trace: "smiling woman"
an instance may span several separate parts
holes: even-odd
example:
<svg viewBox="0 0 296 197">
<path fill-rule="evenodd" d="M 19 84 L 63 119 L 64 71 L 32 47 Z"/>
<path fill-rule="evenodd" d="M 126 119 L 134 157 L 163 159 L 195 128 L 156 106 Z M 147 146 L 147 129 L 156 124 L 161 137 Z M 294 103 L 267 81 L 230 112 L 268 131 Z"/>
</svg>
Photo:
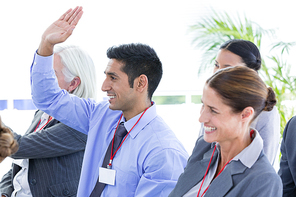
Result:
<svg viewBox="0 0 296 197">
<path fill-rule="evenodd" d="M 199 121 L 205 124 L 205 134 L 198 139 L 192 155 L 188 161 L 184 173 L 180 175 L 176 186 L 169 196 L 182 196 L 186 197 L 195 196 L 247 196 L 281 196 L 282 192 L 281 181 L 263 152 L 263 142 L 261 137 L 257 130 L 249 128 L 251 123 L 262 111 L 270 111 L 276 103 L 275 95 L 272 89 L 267 87 L 255 71 L 245 66 L 236 66 L 219 70 L 211 77 L 207 80 L 203 90 L 202 100 L 203 104 Z"/>
<path fill-rule="evenodd" d="M 242 144 L 249 144 L 250 142 L 249 132 L 245 132 L 253 120 L 259 115 L 262 110 L 268 111 L 272 110 L 273 106 L 276 104 L 275 95 L 271 88 L 266 89 L 266 86 L 257 74 L 253 70 L 241 68 L 239 69 L 226 69 L 216 73 L 212 77 L 208 79 L 204 88 L 202 99 L 204 104 L 204 106 L 201 112 L 200 121 L 204 123 L 206 132 L 204 137 L 206 141 L 209 136 L 209 130 L 206 128 L 211 128 L 212 121 L 216 121 L 221 124 L 221 127 L 217 126 L 215 130 L 219 133 L 219 130 L 217 131 L 217 127 L 227 136 L 239 134 L 233 138 L 236 140 L 243 136 L 242 141 L 246 142 Z M 221 146 L 221 139 L 215 139 L 214 141 L 220 141 Z M 224 131 L 228 132 L 230 133 L 225 133 Z"/>
</svg>

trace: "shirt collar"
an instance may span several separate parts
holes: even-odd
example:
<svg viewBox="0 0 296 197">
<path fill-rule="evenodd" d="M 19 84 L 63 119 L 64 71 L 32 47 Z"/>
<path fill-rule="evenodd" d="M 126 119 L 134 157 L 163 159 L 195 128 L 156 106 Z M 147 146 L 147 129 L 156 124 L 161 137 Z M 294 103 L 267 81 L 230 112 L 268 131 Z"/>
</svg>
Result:
<svg viewBox="0 0 296 197">
<path fill-rule="evenodd" d="M 137 125 L 135 125 L 142 114 L 143 112 L 135 116 L 126 122 L 125 121 L 124 125 L 128 132 L 131 130 L 134 125 L 136 126 L 133 129 L 129 134 L 132 138 L 135 138 L 142 129 L 152 120 L 157 116 L 156 110 L 156 106 L 154 102 L 153 102 L 151 107 L 148 108 L 145 113 L 137 124 Z M 124 117 L 122 117 L 120 121 L 120 122 L 124 122 Z"/>
<path fill-rule="evenodd" d="M 254 129 L 253 129 L 255 132 L 255 137 L 249 146 L 248 146 L 244 149 L 237 155 L 232 159 L 237 161 L 240 160 L 242 164 L 249 168 L 251 168 L 254 164 L 260 155 L 262 150 L 263 150 L 263 141 L 258 131 Z M 211 148 L 213 148 L 216 144 L 216 149 L 218 152 L 219 155 L 220 153 L 220 147 L 219 143 L 214 142 L 211 144 Z"/>
<path fill-rule="evenodd" d="M 260 155 L 263 148 L 263 141 L 258 131 L 254 129 L 253 129 L 255 132 L 255 137 L 249 146 L 247 147 L 243 150 L 237 155 L 232 159 L 235 160 L 240 160 L 246 167 L 251 168 L 254 164 Z"/>
<path fill-rule="evenodd" d="M 41 117 L 41 122 L 45 120 L 47 121 L 49 119 L 49 115 L 47 113 L 43 113 Z"/>
</svg>

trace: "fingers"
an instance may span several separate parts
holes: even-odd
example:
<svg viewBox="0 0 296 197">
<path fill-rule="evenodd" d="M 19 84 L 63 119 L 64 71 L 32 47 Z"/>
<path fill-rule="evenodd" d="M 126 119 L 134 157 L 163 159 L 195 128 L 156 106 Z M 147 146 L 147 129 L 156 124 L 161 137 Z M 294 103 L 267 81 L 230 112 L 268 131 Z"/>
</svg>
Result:
<svg viewBox="0 0 296 197">
<path fill-rule="evenodd" d="M 60 20 L 64 20 L 67 15 L 73 10 L 71 8 L 63 14 L 59 19 Z"/>
<path fill-rule="evenodd" d="M 10 138 L 7 139 L 6 137 L 8 136 L 3 136 L 2 134 L 0 141 L 0 156 L 2 157 L 6 157 L 10 155 L 11 155 L 11 151 L 10 146 L 11 146 L 13 141 L 12 142 Z"/>
<path fill-rule="evenodd" d="M 42 56 L 49 56 L 53 54 L 53 49 L 55 44 L 61 43 L 67 40 L 68 38 L 72 33 L 75 27 L 82 16 L 83 12 L 81 6 L 77 6 L 76 8 L 67 10 L 60 18 L 47 28 L 45 32 L 43 33 L 41 42 L 38 49 L 37 53 Z"/>
<path fill-rule="evenodd" d="M 69 18 L 74 14 L 75 14 L 75 13 L 79 7 L 78 5 L 75 9 L 74 7 L 74 10 L 72 10 L 67 14 L 63 20 L 68 22 Z"/>
<path fill-rule="evenodd" d="M 16 140 L 15 141 L 14 136 L 13 134 L 8 127 L 4 126 L 0 118 L 0 157 L 2 157 L 4 158 L 14 153 L 18 150 L 18 144 Z"/>
<path fill-rule="evenodd" d="M 79 12 L 78 11 L 76 15 L 70 23 L 70 25 L 72 25 L 76 26 L 78 23 L 83 14 L 82 8 Z"/>
<path fill-rule="evenodd" d="M 0 136 L 3 131 L 1 130 L 3 130 L 2 127 L 4 127 L 1 119 L 1 115 L 0 118 Z"/>
<path fill-rule="evenodd" d="M 9 134 L 13 135 L 10 129 L 4 125 L 5 124 L 1 121 L 1 117 L 0 119 L 0 137 L 4 134 Z"/>
<path fill-rule="evenodd" d="M 1 147 L 0 145 L 0 157 L 6 157 L 11 155 L 11 149 L 6 147 Z"/>
<path fill-rule="evenodd" d="M 17 152 L 19 147 L 18 142 L 15 140 L 14 140 L 10 148 L 11 150 L 11 154 L 13 154 Z"/>
<path fill-rule="evenodd" d="M 19 146 L 16 140 L 14 140 L 13 136 L 6 133 L 5 133 L 1 135 L 0 140 L 0 157 L 2 157 L 4 158 L 13 154 L 16 152 L 17 152 Z"/>
<path fill-rule="evenodd" d="M 75 9 L 71 10 L 71 9 L 66 12 L 60 19 L 64 21 L 69 23 L 71 25 L 76 25 L 80 19 L 83 13 L 82 8 L 81 6 L 77 6 Z"/>
<path fill-rule="evenodd" d="M 78 23 L 83 13 L 81 5 L 80 7 L 77 7 L 65 16 L 64 20 L 68 20 L 67 21 L 69 25 L 65 30 L 65 32 L 63 36 L 66 39 L 71 35 L 75 27 Z"/>
<path fill-rule="evenodd" d="M 12 143 L 13 145 L 14 139 L 14 138 L 12 134 L 8 133 L 2 133 L 0 139 L 0 144 L 1 142 L 0 146 L 5 147 L 11 147 Z"/>
</svg>

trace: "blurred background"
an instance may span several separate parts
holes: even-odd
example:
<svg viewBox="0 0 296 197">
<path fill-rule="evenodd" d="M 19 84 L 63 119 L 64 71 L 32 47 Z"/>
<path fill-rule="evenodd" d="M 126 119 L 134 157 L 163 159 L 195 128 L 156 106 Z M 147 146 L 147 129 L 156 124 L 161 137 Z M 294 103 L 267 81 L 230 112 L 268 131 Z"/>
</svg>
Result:
<svg viewBox="0 0 296 197">
<path fill-rule="evenodd" d="M 47 27 L 69 8 L 73 8 L 78 5 L 83 6 L 84 14 L 73 34 L 65 43 L 79 45 L 91 55 L 96 66 L 98 87 L 100 87 L 104 78 L 103 73 L 107 63 L 106 50 L 114 45 L 136 42 L 147 44 L 154 48 L 162 61 L 164 73 L 162 80 L 152 99 L 156 101 L 158 113 L 172 129 L 190 155 L 197 139 L 200 126 L 199 120 L 200 98 L 204 82 L 212 73 L 213 64 L 204 57 L 205 51 L 197 42 L 204 39 L 212 40 L 207 37 L 203 38 L 200 32 L 195 29 L 201 23 L 209 25 L 208 21 L 220 15 L 222 21 L 230 19 L 237 22 L 238 26 L 248 21 L 262 32 L 259 43 L 254 28 L 252 33 L 256 36 L 253 41 L 260 44 L 260 50 L 263 57 L 265 57 L 266 69 L 260 73 L 267 82 L 270 76 L 271 86 L 275 85 L 275 78 L 289 78 L 284 82 L 279 81 L 276 87 L 280 89 L 277 95 L 283 95 L 287 93 L 288 97 L 282 98 L 280 105 L 285 107 L 282 111 L 284 115 L 282 125 L 293 115 L 294 84 L 295 68 L 289 63 L 294 61 L 295 55 L 294 45 L 296 28 L 294 24 L 295 14 L 293 0 L 284 0 L 280 1 L 254 0 L 243 1 L 227 0 L 222 1 L 216 0 L 185 0 L 181 1 L 171 0 L 152 0 L 148 1 L 132 0 L 112 0 L 108 1 L 90 0 L 53 0 L 49 1 L 37 0 L 0 1 L 1 9 L 0 16 L 1 28 L 0 35 L 1 43 L 0 52 L 1 56 L 0 71 L 0 115 L 4 123 L 20 134 L 25 133 L 33 118 L 35 110 L 31 102 L 30 83 L 30 66 L 32 62 L 34 53 L 37 49 L 43 32 Z M 7 158 L 0 165 L 0 178 L 10 168 L 11 159 Z M 102 100 L 105 95 L 101 90 L 97 100 Z M 279 70 L 283 69 L 282 76 L 277 76 Z M 278 169 L 277 162 L 274 169 Z"/>
</svg>

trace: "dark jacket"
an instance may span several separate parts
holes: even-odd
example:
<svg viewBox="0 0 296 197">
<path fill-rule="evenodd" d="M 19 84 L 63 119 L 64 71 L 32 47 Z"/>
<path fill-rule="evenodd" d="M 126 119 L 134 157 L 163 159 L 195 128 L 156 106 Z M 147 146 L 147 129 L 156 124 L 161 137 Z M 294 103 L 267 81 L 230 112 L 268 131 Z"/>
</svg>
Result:
<svg viewBox="0 0 296 197">
<path fill-rule="evenodd" d="M 19 150 L 14 155 L 10 156 L 15 159 L 29 159 L 28 183 L 33 197 L 71 196 L 76 196 L 80 175 L 85 146 L 87 139 L 87 135 L 79 132 L 59 122 L 58 120 L 54 119 L 47 124 L 41 131 L 35 132 L 34 131 L 43 113 L 42 111 L 37 111 L 31 124 L 24 136 L 19 135 L 15 133 L 14 134 L 19 144 Z M 17 165 L 13 164 L 12 168 L 4 175 L 0 184 L 0 189 L 1 193 L 11 196 L 14 189 L 12 182 L 15 175 L 21 168 Z"/>
</svg>

